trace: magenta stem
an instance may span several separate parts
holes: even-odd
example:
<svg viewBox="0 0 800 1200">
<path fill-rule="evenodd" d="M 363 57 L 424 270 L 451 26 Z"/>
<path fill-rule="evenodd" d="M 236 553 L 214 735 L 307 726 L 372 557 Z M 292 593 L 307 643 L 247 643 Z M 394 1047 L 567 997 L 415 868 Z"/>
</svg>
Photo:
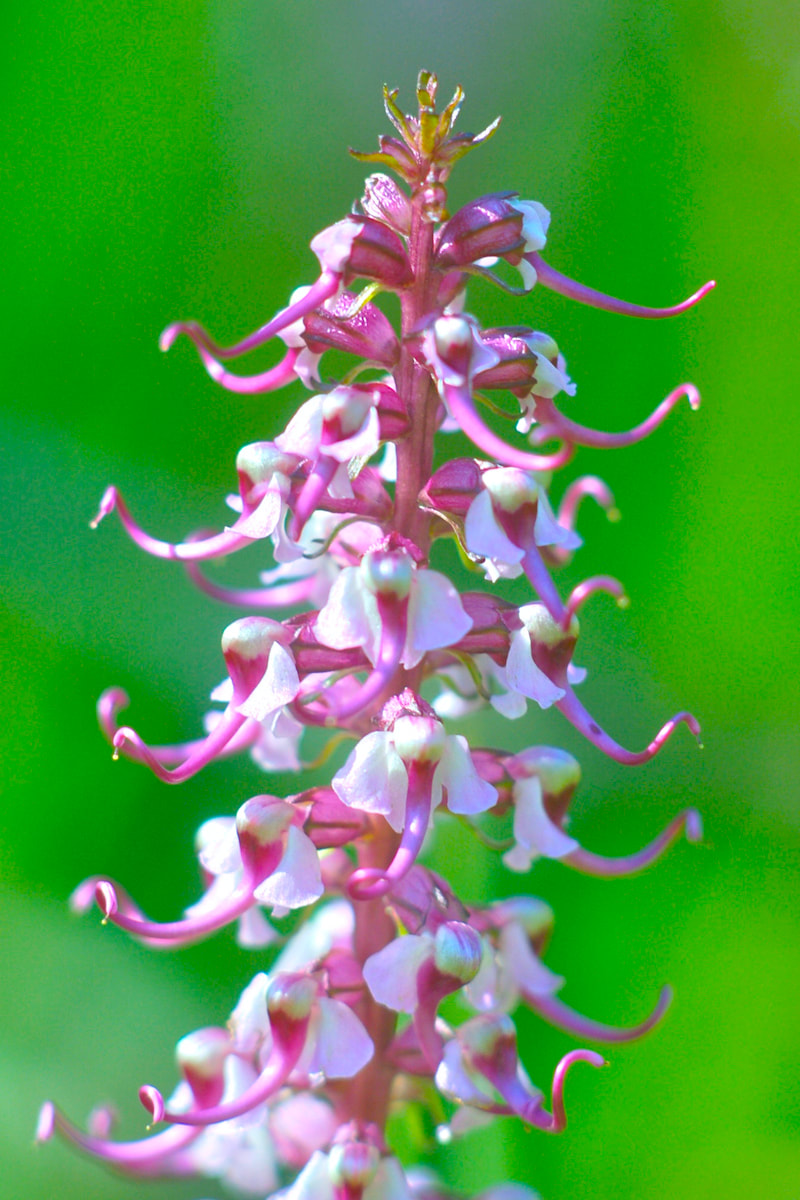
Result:
<svg viewBox="0 0 800 1200">
<path fill-rule="evenodd" d="M 630 1027 L 617 1027 L 596 1021 L 576 1012 L 554 995 L 522 994 L 529 1007 L 550 1024 L 578 1038 L 609 1044 L 622 1044 L 638 1039 L 651 1030 L 660 1022 L 671 1004 L 673 993 L 671 987 L 665 986 L 662 990 L 656 1005 L 650 1015 L 637 1025 Z"/>
<path fill-rule="evenodd" d="M 526 576 L 553 620 L 565 627 L 569 624 L 569 615 L 542 558 L 540 550 L 533 542 L 527 549 L 521 564 Z"/>
<path fill-rule="evenodd" d="M 641 850 L 626 856 L 610 858 L 594 854 L 580 847 L 564 857 L 560 861 L 583 874 L 599 878 L 623 878 L 639 873 L 657 861 L 679 838 L 684 829 L 687 841 L 694 843 L 701 842 L 703 834 L 702 820 L 698 811 L 694 809 L 688 809 L 675 816 L 663 831 L 654 840 Z"/>
<path fill-rule="evenodd" d="M 171 543 L 154 538 L 148 534 L 134 521 L 126 504 L 116 488 L 112 486 L 107 489 L 101 501 L 97 515 L 90 524 L 95 529 L 104 517 L 116 509 L 122 524 L 131 538 L 141 549 L 158 558 L 187 561 L 207 559 L 229 554 L 252 544 L 254 539 L 239 535 L 232 529 L 198 541 L 182 543 Z"/>
<path fill-rule="evenodd" d="M 572 482 L 567 488 L 562 498 L 558 512 L 558 522 L 571 531 L 575 529 L 577 513 L 582 501 L 587 497 L 591 497 L 602 508 L 608 513 L 615 509 L 615 500 L 612 492 L 603 480 L 596 476 L 583 476 Z"/>
<path fill-rule="evenodd" d="M 537 410 L 540 415 L 541 424 L 535 432 L 537 439 L 546 440 L 555 437 L 583 446 L 601 448 L 616 448 L 629 446 L 643 440 L 659 427 L 685 395 L 693 411 L 700 407 L 700 396 L 696 387 L 688 382 L 674 389 L 643 422 L 628 431 L 611 433 L 594 430 L 570 420 L 549 400 L 536 399 Z"/>
<path fill-rule="evenodd" d="M 300 353 L 300 348 L 289 348 L 281 361 L 273 367 L 264 372 L 249 376 L 240 376 L 230 372 L 200 343 L 196 343 L 199 354 L 209 376 L 229 392 L 244 395 L 261 394 L 280 389 L 298 379 L 294 368 Z"/>
<path fill-rule="evenodd" d="M 669 739 L 679 724 L 686 723 L 697 738 L 700 733 L 700 727 L 695 717 L 690 713 L 684 711 L 677 714 L 666 723 L 647 747 L 639 752 L 633 752 L 625 749 L 610 737 L 595 721 L 586 710 L 570 688 L 567 688 L 565 696 L 556 702 L 556 706 L 575 728 L 595 746 L 613 760 L 625 765 L 634 765 L 646 762 L 652 759 Z"/>
<path fill-rule="evenodd" d="M 196 748 L 180 765 L 168 770 L 156 757 L 153 749 L 147 745 L 136 731 L 127 726 L 119 727 L 113 738 L 113 747 L 133 760 L 145 763 L 159 779 L 166 783 L 175 784 L 183 782 L 194 775 L 226 749 L 236 733 L 244 726 L 249 719 L 229 707 L 223 714 L 218 724 L 206 738 L 196 744 Z"/>
<path fill-rule="evenodd" d="M 52 1125 L 65 1139 L 86 1151 L 94 1157 L 102 1160 L 122 1170 L 145 1171 L 149 1168 L 155 1170 L 173 1155 L 194 1142 L 203 1130 L 192 1128 L 176 1128 L 165 1130 L 150 1138 L 132 1142 L 112 1142 L 83 1133 L 64 1116 L 57 1107 L 52 1106 Z M 40 1117 L 40 1126 L 44 1123 Z"/>
<path fill-rule="evenodd" d="M 679 315 L 695 305 L 710 291 L 716 286 L 715 281 L 709 281 L 685 300 L 676 305 L 663 308 L 633 304 L 610 296 L 571 279 L 544 262 L 537 252 L 525 256 L 536 271 L 537 281 L 545 287 L 573 300 L 608 312 L 648 319 L 658 319 Z"/>
<path fill-rule="evenodd" d="M 406 819 L 400 843 L 392 861 L 385 871 L 375 868 L 360 868 L 353 872 L 348 882 L 348 892 L 354 900 L 367 900 L 383 896 L 411 870 L 419 854 L 430 822 L 431 792 L 435 764 L 412 761 L 408 766 L 408 789 L 406 805 Z"/>
<path fill-rule="evenodd" d="M 201 592 L 225 603 L 249 609 L 255 608 L 270 609 L 292 607 L 310 602 L 317 584 L 316 573 L 286 583 L 264 588 L 240 589 L 226 587 L 215 583 L 207 578 L 196 564 L 191 562 L 186 565 L 187 573 L 195 585 Z"/>
<path fill-rule="evenodd" d="M 202 347 L 219 359 L 227 359 L 239 356 L 264 344 L 282 330 L 323 304 L 335 294 L 341 281 L 341 274 L 324 270 L 319 278 L 303 297 L 278 312 L 269 322 L 233 346 L 223 347 L 214 342 L 204 328 L 195 322 L 176 322 L 167 327 L 162 334 L 159 343 L 161 351 L 168 351 L 180 333 L 190 338 L 198 349 Z"/>
<path fill-rule="evenodd" d="M 290 528 L 290 536 L 295 543 L 299 538 L 306 523 L 316 509 L 340 465 L 337 460 L 328 455 L 322 454 L 319 458 L 304 483 L 297 498 Z"/>
<path fill-rule="evenodd" d="M 444 384 L 445 398 L 453 416 L 466 436 L 477 446 L 503 465 L 519 467 L 526 470 L 548 471 L 557 469 L 569 461 L 573 453 L 573 447 L 568 443 L 551 455 L 538 455 L 523 451 L 509 445 L 484 424 L 477 411 L 469 389 L 465 386 L 457 386 Z"/>
</svg>

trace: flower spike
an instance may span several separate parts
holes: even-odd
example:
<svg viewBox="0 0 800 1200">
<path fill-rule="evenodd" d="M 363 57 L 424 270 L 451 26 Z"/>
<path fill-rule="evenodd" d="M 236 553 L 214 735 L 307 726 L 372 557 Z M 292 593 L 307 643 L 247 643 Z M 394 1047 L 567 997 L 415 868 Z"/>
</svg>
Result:
<svg viewBox="0 0 800 1200">
<path fill-rule="evenodd" d="M 613 313 L 648 319 L 659 319 L 678 315 L 690 309 L 716 287 L 716 281 L 709 281 L 684 301 L 674 306 L 659 308 L 634 304 L 614 298 L 570 279 L 543 261 L 538 252 L 524 256 L 535 271 L 535 280 L 545 287 L 575 301 Z"/>
</svg>

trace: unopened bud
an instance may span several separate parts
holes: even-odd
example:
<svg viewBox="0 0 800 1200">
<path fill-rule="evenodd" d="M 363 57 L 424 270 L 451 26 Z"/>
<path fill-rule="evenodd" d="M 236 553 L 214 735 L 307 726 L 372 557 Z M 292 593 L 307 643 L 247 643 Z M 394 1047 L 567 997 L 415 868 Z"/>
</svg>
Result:
<svg viewBox="0 0 800 1200">
<path fill-rule="evenodd" d="M 482 955 L 482 946 L 480 937 L 470 926 L 462 922 L 448 921 L 439 926 L 434 939 L 434 965 L 439 972 L 457 979 L 463 984 L 469 983 L 476 975 L 480 967 Z"/>
<path fill-rule="evenodd" d="M 371 592 L 384 595 L 393 596 L 399 600 L 405 599 L 410 591 L 413 574 L 413 564 L 409 555 L 403 551 L 397 552 L 375 550 L 367 553 L 362 560 L 361 569 L 364 582 Z"/>
<path fill-rule="evenodd" d="M 439 761 L 444 751 L 447 736 L 443 724 L 436 717 L 418 716 L 402 716 L 395 722 L 392 733 L 395 750 L 404 762 L 435 763 Z"/>
<path fill-rule="evenodd" d="M 283 973 L 276 976 L 271 982 L 267 990 L 266 999 L 267 1010 L 271 1017 L 283 1016 L 292 1021 L 301 1021 L 308 1017 L 318 993 L 317 985 L 308 975 Z"/>
<path fill-rule="evenodd" d="M 347 1188 L 362 1189 L 367 1187 L 374 1177 L 380 1162 L 380 1153 L 376 1146 L 367 1143 L 350 1141 L 333 1145 L 328 1156 L 328 1166 L 331 1182 L 335 1188 Z"/>
<path fill-rule="evenodd" d="M 573 642 L 578 638 L 580 627 L 577 617 L 573 614 L 566 630 L 553 618 L 542 603 L 534 603 L 518 609 L 520 619 L 530 635 L 532 644 L 550 650 L 554 650 L 568 642 Z"/>
<path fill-rule="evenodd" d="M 566 751 L 555 747 L 533 746 L 515 755 L 506 764 L 510 774 L 516 779 L 536 777 L 540 780 L 544 795 L 558 796 L 568 790 L 573 791 L 581 780 L 581 767 L 577 760 Z"/>
<path fill-rule="evenodd" d="M 241 448 L 236 457 L 236 467 L 240 480 L 244 482 L 244 491 L 248 491 L 259 483 L 267 482 L 276 474 L 290 476 L 301 461 L 299 457 L 282 451 L 272 442 L 265 441 L 249 444 Z"/>
<path fill-rule="evenodd" d="M 507 513 L 515 513 L 525 505 L 538 505 L 539 495 L 539 485 L 532 473 L 513 467 L 498 467 L 485 471 L 481 481 L 490 495 L 494 506 Z"/>
<path fill-rule="evenodd" d="M 222 650 L 233 686 L 235 703 L 242 703 L 261 679 L 267 667 L 270 651 L 275 642 L 286 643 L 291 636 L 280 623 L 264 617 L 251 616 L 235 621 L 224 630 L 221 641 Z"/>
<path fill-rule="evenodd" d="M 208 1027 L 193 1032 L 181 1038 L 176 1047 L 176 1061 L 183 1075 L 209 1080 L 216 1079 L 220 1076 L 226 1059 L 232 1048 L 231 1037 L 227 1030 L 216 1027 Z"/>
<path fill-rule="evenodd" d="M 292 822 L 295 812 L 291 805 L 282 799 L 268 795 L 259 795 L 246 800 L 236 813 L 236 827 L 239 838 L 254 841 L 260 848 L 279 841 Z"/>
</svg>

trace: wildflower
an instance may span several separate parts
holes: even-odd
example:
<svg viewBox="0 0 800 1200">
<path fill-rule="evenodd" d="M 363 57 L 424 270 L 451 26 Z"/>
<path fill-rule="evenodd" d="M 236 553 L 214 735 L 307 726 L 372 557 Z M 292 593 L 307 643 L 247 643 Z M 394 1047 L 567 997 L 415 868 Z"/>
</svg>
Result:
<svg viewBox="0 0 800 1200">
<path fill-rule="evenodd" d="M 558 747 L 472 748 L 451 723 L 488 705 L 506 719 L 521 721 L 529 707 L 557 709 L 596 749 L 630 766 L 653 759 L 682 722 L 698 735 L 697 719 L 681 711 L 640 751 L 629 751 L 602 729 L 574 693 L 586 673 L 573 663 L 583 605 L 600 592 L 627 603 L 622 585 L 610 575 L 592 575 L 564 594 L 554 574 L 582 545 L 576 527 L 579 507 L 589 497 L 615 519 L 614 495 L 598 476 L 581 476 L 552 496 L 555 474 L 585 446 L 624 447 L 652 433 L 683 397 L 696 409 L 700 398 L 692 384 L 679 384 L 643 422 L 620 434 L 589 429 L 561 411 L 575 391 L 562 350 L 550 335 L 524 325 L 485 329 L 467 309 L 466 287 L 475 274 L 520 295 L 545 286 L 581 302 L 632 316 L 669 317 L 693 306 L 712 284 L 670 309 L 653 309 L 618 301 L 566 278 L 544 260 L 551 215 L 543 204 L 508 191 L 487 193 L 449 215 L 446 186 L 455 162 L 494 134 L 496 122 L 477 135 L 454 132 L 462 92 L 437 113 L 435 76 L 420 73 L 417 115 L 405 115 L 388 89 L 383 98 L 395 132 L 358 158 L 382 169 L 368 178 L 360 205 L 311 240 L 320 275 L 265 324 L 233 345 L 220 347 L 197 322 L 174 322 L 162 335 L 163 350 L 187 335 L 210 376 L 229 393 L 256 395 L 301 382 L 309 392 L 287 424 L 239 450 L 230 526 L 168 543 L 139 526 L 115 486 L 106 490 L 93 526 L 114 512 L 138 548 L 179 563 L 199 591 L 244 612 L 222 632 L 226 677 L 213 691 L 201 738 L 154 746 L 119 719 L 129 697 L 111 687 L 97 705 L 100 725 L 115 751 L 175 785 L 231 754 L 247 751 L 264 771 L 297 771 L 305 729 L 329 734 L 314 764 L 328 775 L 294 795 L 253 794 L 233 816 L 210 816 L 195 839 L 203 893 L 176 921 L 154 922 L 114 880 L 95 874 L 74 889 L 73 908 L 92 909 L 148 947 L 184 946 L 234 924 L 240 945 L 266 957 L 235 1005 L 227 1026 L 195 1030 L 177 1044 L 178 1085 L 170 1096 L 146 1083 L 138 1095 L 158 1131 L 136 1142 L 114 1142 L 110 1109 L 95 1109 L 84 1132 L 49 1101 L 40 1112 L 38 1140 L 58 1135 L 98 1160 L 133 1177 L 204 1175 L 273 1200 L 454 1200 L 426 1171 L 406 1171 L 384 1140 L 389 1104 L 426 1103 L 443 1139 L 497 1116 L 514 1116 L 547 1133 L 565 1129 L 565 1078 L 575 1063 L 605 1064 L 594 1049 L 573 1049 L 554 1066 L 549 1104 L 521 1065 L 513 1014 L 520 1005 L 581 1041 L 614 1044 L 640 1037 L 659 1024 L 672 1000 L 669 986 L 640 1023 L 622 1028 L 582 1015 L 560 998 L 566 980 L 545 961 L 555 914 L 544 901 L 529 895 L 498 899 L 463 896 L 419 859 L 440 812 L 457 818 L 514 873 L 528 873 L 542 857 L 600 879 L 633 874 L 656 861 L 679 837 L 699 841 L 702 823 L 693 808 L 679 813 L 647 846 L 614 858 L 585 849 L 569 812 L 581 773 L 578 761 Z M 256 587 L 224 587 L 205 564 L 257 544 L 265 554 Z M 468 569 L 483 574 L 483 590 L 460 590 L 446 573 L 445 540 L 454 538 Z M 284 347 L 281 359 L 256 375 L 239 374 L 227 364 L 274 339 Z M 482 456 L 436 460 L 438 433 L 460 430 Z M 536 1200 L 529 1188 L 507 1183 L 480 1192 L 473 1200 Z M 320 362 L 330 349 L 356 360 L 339 383 L 324 377 Z M 383 292 L 399 302 L 399 328 L 377 302 Z M 502 594 L 508 579 L 533 590 L 515 601 Z M 512 288 L 494 271 L 518 270 L 523 288 Z M 507 439 L 491 423 L 504 415 L 513 426 Z M 510 392 L 512 408 L 488 395 Z M 345 740 L 350 752 L 327 766 Z M 290 935 L 278 922 L 295 912 Z"/>
</svg>

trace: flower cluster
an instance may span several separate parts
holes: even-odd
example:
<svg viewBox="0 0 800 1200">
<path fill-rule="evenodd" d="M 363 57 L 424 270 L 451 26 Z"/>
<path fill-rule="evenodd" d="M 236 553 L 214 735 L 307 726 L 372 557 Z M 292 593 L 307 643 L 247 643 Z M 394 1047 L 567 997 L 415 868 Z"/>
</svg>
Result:
<svg viewBox="0 0 800 1200">
<path fill-rule="evenodd" d="M 484 329 L 465 309 L 466 284 L 476 274 L 522 295 L 542 286 L 609 311 L 645 317 L 667 317 L 690 307 L 712 284 L 672 309 L 652 309 L 615 300 L 564 277 L 543 259 L 550 217 L 543 205 L 508 192 L 489 194 L 448 215 L 446 183 L 454 162 L 494 133 L 454 134 L 462 92 L 437 113 L 435 76 L 420 74 L 416 117 L 403 115 L 391 91 L 384 96 L 396 133 L 360 159 L 395 171 L 405 188 L 380 172 L 369 177 L 358 209 L 311 240 L 321 273 L 270 321 L 234 346 L 221 347 L 195 322 L 172 324 L 161 338 L 165 350 L 182 334 L 191 339 L 208 373 L 227 391 L 260 395 L 300 380 L 310 392 L 284 430 L 239 451 L 231 525 L 219 532 L 166 543 L 143 531 L 114 487 L 104 494 L 95 524 L 115 510 L 134 542 L 151 555 L 180 561 L 199 589 L 244 611 L 222 633 L 225 680 L 214 689 L 203 735 L 181 744 L 152 745 L 119 718 L 129 699 L 117 688 L 100 698 L 98 719 L 115 752 L 175 785 L 219 758 L 246 751 L 265 772 L 300 770 L 304 729 L 315 726 L 352 745 L 327 784 L 286 796 L 258 794 L 201 826 L 195 841 L 203 892 L 177 921 L 152 921 L 120 885 L 101 875 L 80 883 L 71 900 L 151 947 L 179 947 L 235 923 L 239 943 L 269 956 L 222 1025 L 190 1032 L 176 1047 L 180 1081 L 170 1097 L 147 1083 L 139 1096 L 157 1132 L 134 1143 L 113 1140 L 111 1111 L 98 1108 L 83 1132 L 50 1102 L 40 1111 L 39 1139 L 57 1134 L 131 1177 L 206 1175 L 272 1200 L 445 1200 L 448 1193 L 427 1171 L 403 1168 L 385 1141 L 386 1117 L 408 1104 L 430 1104 L 442 1139 L 508 1114 L 549 1133 L 565 1129 L 564 1080 L 574 1063 L 605 1064 L 595 1048 L 574 1049 L 558 1063 L 546 1093 L 531 1083 L 519 1055 L 513 1013 L 520 1004 L 584 1042 L 603 1045 L 636 1039 L 659 1023 L 671 999 L 667 987 L 640 1025 L 617 1029 L 575 1011 L 558 996 L 565 982 L 544 963 L 553 911 L 528 894 L 487 904 L 461 895 L 419 860 L 430 828 L 453 813 L 500 853 L 510 872 L 526 873 L 542 856 L 599 878 L 633 874 L 653 862 L 679 837 L 701 838 L 700 816 L 686 810 L 640 852 L 611 860 L 584 849 L 569 830 L 569 806 L 581 778 L 579 762 L 561 749 L 535 744 L 519 752 L 470 745 L 452 724 L 485 704 L 512 721 L 553 706 L 598 749 L 622 764 L 644 763 L 659 752 L 680 722 L 698 735 L 696 718 L 684 711 L 668 720 L 644 750 L 626 750 L 587 712 L 576 691 L 585 673 L 573 664 L 582 604 L 598 591 L 626 601 L 621 584 L 606 575 L 589 578 L 563 599 L 552 575 L 582 544 L 575 528 L 579 505 L 589 497 L 613 515 L 613 496 L 597 476 L 578 477 L 552 501 L 551 478 L 583 446 L 627 446 L 652 433 L 683 396 L 697 408 L 698 392 L 688 383 L 675 389 L 645 421 L 623 434 L 589 430 L 561 411 L 576 389 L 554 339 L 527 327 Z M 201 565 L 258 541 L 269 543 L 272 560 L 254 589 L 224 589 Z M 278 365 L 257 375 L 234 374 L 226 363 L 276 338 L 286 346 Z M 453 541 L 476 583 L 461 592 L 442 569 Z M 354 365 L 339 383 L 325 378 L 320 363 L 329 348 L 354 356 Z M 532 597 L 520 607 L 489 586 L 524 574 Z M 474 446 L 474 457 L 445 458 L 438 451 L 456 429 Z M 507 1183 L 482 1194 L 483 1200 L 525 1200 L 528 1188 Z M 395 296 L 400 328 L 393 325 L 377 300 Z M 499 413 L 516 421 L 516 437 L 495 432 Z M 305 913 L 289 938 L 280 923 L 294 909 Z"/>
</svg>

